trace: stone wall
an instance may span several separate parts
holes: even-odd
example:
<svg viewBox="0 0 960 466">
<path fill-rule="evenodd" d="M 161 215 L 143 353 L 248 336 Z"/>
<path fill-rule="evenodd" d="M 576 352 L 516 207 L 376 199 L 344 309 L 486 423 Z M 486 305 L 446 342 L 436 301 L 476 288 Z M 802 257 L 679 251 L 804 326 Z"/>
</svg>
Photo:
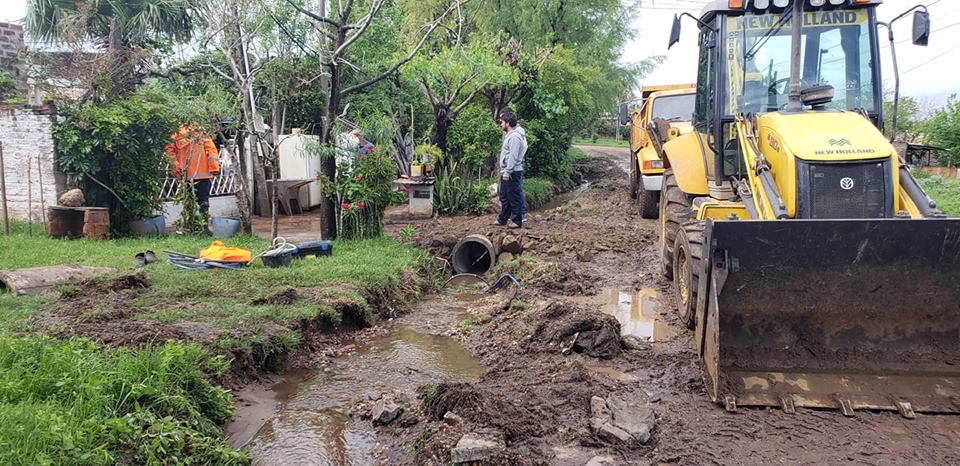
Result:
<svg viewBox="0 0 960 466">
<path fill-rule="evenodd" d="M 32 183 L 32 204 L 33 218 L 35 222 L 43 222 L 42 207 L 56 205 L 57 196 L 64 190 L 65 176 L 55 169 L 52 129 L 56 112 L 50 107 L 0 106 L 0 138 L 4 167 L 3 174 L 6 185 L 7 206 L 10 217 L 14 219 L 26 220 L 29 211 L 28 196 Z M 41 180 L 43 195 L 41 203 Z M 40 161 L 39 170 L 37 163 L 38 157 Z"/>
<path fill-rule="evenodd" d="M 18 93 L 21 97 L 26 94 L 28 89 L 26 73 L 20 55 L 25 49 L 23 26 L 15 24 L 0 22 L 0 69 L 7 71 L 16 79 Z"/>
</svg>

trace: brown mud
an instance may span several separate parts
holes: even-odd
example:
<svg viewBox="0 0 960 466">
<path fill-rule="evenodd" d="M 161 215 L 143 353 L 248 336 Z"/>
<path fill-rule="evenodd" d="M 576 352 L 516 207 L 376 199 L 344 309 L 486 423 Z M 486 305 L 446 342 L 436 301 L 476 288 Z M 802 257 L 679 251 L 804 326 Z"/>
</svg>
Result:
<svg viewBox="0 0 960 466">
<path fill-rule="evenodd" d="M 406 428 L 394 426 L 376 428 L 382 448 L 409 452 L 408 457 L 377 458 L 381 463 L 448 464 L 451 450 L 465 432 L 486 432 L 502 436 L 507 449 L 486 461 L 492 464 L 582 464 L 599 455 L 616 464 L 960 464 L 960 416 L 920 415 L 909 421 L 896 413 L 859 411 L 850 419 L 835 411 L 800 409 L 792 416 L 777 409 L 743 408 L 732 414 L 710 401 L 703 386 L 692 334 L 675 315 L 671 285 L 658 272 L 656 221 L 641 219 L 626 192 L 627 150 L 584 147 L 593 158 L 580 167 L 592 184 L 564 205 L 530 214 L 523 230 L 515 231 L 492 226 L 493 216 L 442 218 L 388 225 L 388 231 L 397 238 L 404 225 L 412 224 L 418 233 L 409 239 L 439 257 L 447 257 L 453 244 L 466 234 L 484 233 L 497 245 L 516 242 L 522 247 L 521 260 L 502 268 L 525 278 L 522 292 L 509 288 L 498 293 L 504 303 L 467 310 L 481 325 L 474 331 L 456 331 L 464 346 L 489 369 L 477 380 L 426 387 L 421 396 L 417 424 Z M 590 397 L 616 397 L 654 410 L 657 423 L 647 445 L 622 446 L 603 441 L 590 430 Z M 624 339 L 618 350 L 608 350 L 610 315 Z M 579 343 L 579 333 L 590 337 Z"/>
</svg>

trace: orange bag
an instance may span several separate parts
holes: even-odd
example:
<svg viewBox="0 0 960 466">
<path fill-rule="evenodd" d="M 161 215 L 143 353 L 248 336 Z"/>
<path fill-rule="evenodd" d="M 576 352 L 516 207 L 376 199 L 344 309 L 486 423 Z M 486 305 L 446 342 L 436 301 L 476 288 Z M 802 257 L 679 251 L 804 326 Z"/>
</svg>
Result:
<svg viewBox="0 0 960 466">
<path fill-rule="evenodd" d="M 200 251 L 199 256 L 204 259 L 219 261 L 224 261 L 249 262 L 253 256 L 250 251 L 237 247 L 233 247 L 225 246 L 223 242 L 217 240 L 212 242 L 210 246 Z"/>
</svg>

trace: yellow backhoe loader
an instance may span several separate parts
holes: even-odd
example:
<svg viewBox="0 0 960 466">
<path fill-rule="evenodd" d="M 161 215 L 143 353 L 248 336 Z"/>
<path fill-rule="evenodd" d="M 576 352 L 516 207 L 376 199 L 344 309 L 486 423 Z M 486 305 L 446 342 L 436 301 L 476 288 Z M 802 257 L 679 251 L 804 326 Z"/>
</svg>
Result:
<svg viewBox="0 0 960 466">
<path fill-rule="evenodd" d="M 679 315 L 694 330 L 706 387 L 713 400 L 734 411 L 739 406 L 777 406 L 791 413 L 799 407 L 838 409 L 851 417 L 857 409 L 894 410 L 909 418 L 916 412 L 960 413 L 960 220 L 945 218 L 915 180 L 883 133 L 879 26 L 885 26 L 896 64 L 892 24 L 913 12 L 913 43 L 926 46 L 931 26 L 925 6 L 917 6 L 887 23 L 877 22 L 877 0 L 723 0 L 710 3 L 699 17 L 685 14 L 675 18 L 670 45 L 679 41 L 681 16 L 690 16 L 699 25 L 699 62 L 693 130 L 662 145 L 665 167 L 661 205 L 660 249 L 663 273 L 674 280 Z"/>
</svg>

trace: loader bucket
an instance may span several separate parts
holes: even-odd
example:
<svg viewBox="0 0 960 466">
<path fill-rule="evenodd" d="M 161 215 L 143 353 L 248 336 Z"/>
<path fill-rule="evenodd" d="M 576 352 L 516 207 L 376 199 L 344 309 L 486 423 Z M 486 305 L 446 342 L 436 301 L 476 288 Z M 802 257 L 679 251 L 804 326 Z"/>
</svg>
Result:
<svg viewBox="0 0 960 466">
<path fill-rule="evenodd" d="M 711 397 L 733 411 L 739 406 L 778 406 L 791 413 L 798 407 L 839 409 L 851 416 L 856 409 L 895 410 L 910 418 L 917 412 L 960 413 L 960 219 L 879 219 L 853 220 L 707 221 L 701 275 L 698 303 L 697 342 L 704 364 L 704 378 Z"/>
</svg>

